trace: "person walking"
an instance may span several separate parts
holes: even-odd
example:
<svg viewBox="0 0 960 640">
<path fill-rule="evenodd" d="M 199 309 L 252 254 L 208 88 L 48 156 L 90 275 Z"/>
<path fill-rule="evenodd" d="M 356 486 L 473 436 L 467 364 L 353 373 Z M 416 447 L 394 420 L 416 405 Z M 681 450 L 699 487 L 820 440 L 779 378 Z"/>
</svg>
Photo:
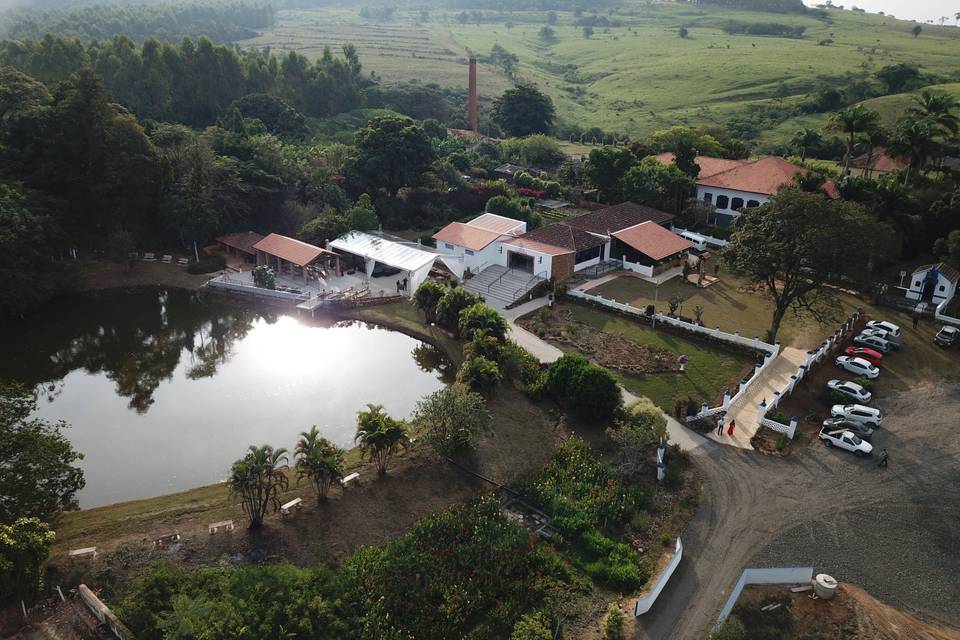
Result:
<svg viewBox="0 0 960 640">
<path fill-rule="evenodd" d="M 731 420 L 729 424 L 727 434 L 728 436 L 732 436 L 734 434 L 735 426 L 735 420 Z"/>
<path fill-rule="evenodd" d="M 877 466 L 887 468 L 888 466 L 888 454 L 886 449 L 884 448 L 881 452 L 879 461 Z"/>
<path fill-rule="evenodd" d="M 720 268 L 720 264 L 718 261 L 714 266 L 714 276 L 717 277 L 718 277 L 719 272 Z"/>
<path fill-rule="evenodd" d="M 716 434 L 718 437 L 722 437 L 723 433 L 723 418 L 722 416 L 718 416 L 717 421 L 717 425 Z"/>
<path fill-rule="evenodd" d="M 919 323 L 920 319 L 919 315 L 915 314 L 913 318 L 913 328 L 917 330 Z"/>
</svg>

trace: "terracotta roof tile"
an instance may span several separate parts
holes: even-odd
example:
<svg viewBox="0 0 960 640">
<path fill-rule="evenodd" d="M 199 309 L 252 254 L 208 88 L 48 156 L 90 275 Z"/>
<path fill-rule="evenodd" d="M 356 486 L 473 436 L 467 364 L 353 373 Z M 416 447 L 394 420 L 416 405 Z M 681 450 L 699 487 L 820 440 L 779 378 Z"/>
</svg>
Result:
<svg viewBox="0 0 960 640">
<path fill-rule="evenodd" d="M 705 178 L 737 167 L 749 163 L 749 160 L 728 159 L 705 156 L 696 156 L 695 161 L 700 168 L 698 179 Z M 675 156 L 672 152 L 665 152 L 656 155 L 657 160 L 664 164 L 670 164 L 674 162 Z"/>
<path fill-rule="evenodd" d="M 883 148 L 877 148 L 873 154 L 864 154 L 851 160 L 851 166 L 860 169 L 868 169 L 874 171 L 889 172 L 906 167 L 906 163 L 900 159 L 889 156 Z"/>
<path fill-rule="evenodd" d="M 255 244 L 253 248 L 277 257 L 301 267 L 309 264 L 322 254 L 333 254 L 322 248 L 291 238 L 281 235 L 272 233 Z"/>
<path fill-rule="evenodd" d="M 518 241 L 535 243 L 552 247 L 557 250 L 553 255 L 572 252 L 577 252 L 593 248 L 605 244 L 605 240 L 582 230 L 574 228 L 564 223 L 558 223 L 538 228 L 506 243 L 525 247 Z"/>
<path fill-rule="evenodd" d="M 636 226 L 614 233 L 614 237 L 654 260 L 661 260 L 675 254 L 694 247 L 691 242 L 653 222 L 645 222 Z"/>
<path fill-rule="evenodd" d="M 265 237 L 260 234 L 252 231 L 221 235 L 215 238 L 217 242 L 249 254 L 255 254 L 254 245 Z"/>
<path fill-rule="evenodd" d="M 808 172 L 808 170 L 793 164 L 781 158 L 773 156 L 766 156 L 755 161 L 744 164 L 708 177 L 701 177 L 696 180 L 698 185 L 766 195 L 773 195 L 782 185 L 792 184 L 795 174 Z M 838 193 L 835 186 L 832 182 L 826 182 L 821 189 L 831 197 L 837 197 Z"/>
<path fill-rule="evenodd" d="M 568 220 L 563 223 L 588 232 L 605 235 L 648 221 L 662 224 L 673 220 L 673 215 L 650 207 L 629 202 L 625 202 L 620 204 L 596 210 Z"/>
<path fill-rule="evenodd" d="M 503 234 L 460 222 L 454 222 L 449 224 L 432 236 L 434 239 L 473 250 L 481 250 L 502 236 Z"/>
</svg>

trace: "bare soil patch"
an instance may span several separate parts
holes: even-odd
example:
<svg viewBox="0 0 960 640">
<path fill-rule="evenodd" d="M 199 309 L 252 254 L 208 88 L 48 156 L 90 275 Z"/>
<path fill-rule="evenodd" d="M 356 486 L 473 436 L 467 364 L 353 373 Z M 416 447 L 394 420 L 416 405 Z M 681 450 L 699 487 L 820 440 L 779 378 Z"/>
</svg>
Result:
<svg viewBox="0 0 960 640">
<path fill-rule="evenodd" d="M 183 267 L 173 264 L 138 262 L 129 267 L 117 263 L 101 261 L 79 263 L 77 276 L 70 290 L 77 291 L 86 291 L 147 286 L 173 287 L 187 289 L 198 289 L 210 278 L 210 274 L 191 274 Z"/>
</svg>

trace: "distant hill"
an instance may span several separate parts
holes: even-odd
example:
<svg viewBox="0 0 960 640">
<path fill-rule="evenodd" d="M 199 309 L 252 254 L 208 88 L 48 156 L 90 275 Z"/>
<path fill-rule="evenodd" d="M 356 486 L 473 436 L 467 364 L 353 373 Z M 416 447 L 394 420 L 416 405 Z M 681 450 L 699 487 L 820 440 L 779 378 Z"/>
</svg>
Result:
<svg viewBox="0 0 960 640">
<path fill-rule="evenodd" d="M 803 4 L 802 0 L 693 0 L 690 4 L 701 5 L 709 5 L 735 9 L 755 11 L 762 11 L 780 13 L 806 13 L 812 11 Z"/>
</svg>

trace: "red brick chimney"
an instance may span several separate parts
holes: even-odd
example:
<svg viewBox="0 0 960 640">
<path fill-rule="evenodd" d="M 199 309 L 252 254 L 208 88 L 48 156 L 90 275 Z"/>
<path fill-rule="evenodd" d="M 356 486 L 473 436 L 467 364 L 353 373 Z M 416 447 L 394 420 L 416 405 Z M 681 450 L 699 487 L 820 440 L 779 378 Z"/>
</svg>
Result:
<svg viewBox="0 0 960 640">
<path fill-rule="evenodd" d="M 471 129 L 474 133 L 478 133 L 478 116 L 477 93 L 477 60 L 474 58 L 469 58 L 469 65 L 468 107 L 469 123 Z"/>
</svg>

